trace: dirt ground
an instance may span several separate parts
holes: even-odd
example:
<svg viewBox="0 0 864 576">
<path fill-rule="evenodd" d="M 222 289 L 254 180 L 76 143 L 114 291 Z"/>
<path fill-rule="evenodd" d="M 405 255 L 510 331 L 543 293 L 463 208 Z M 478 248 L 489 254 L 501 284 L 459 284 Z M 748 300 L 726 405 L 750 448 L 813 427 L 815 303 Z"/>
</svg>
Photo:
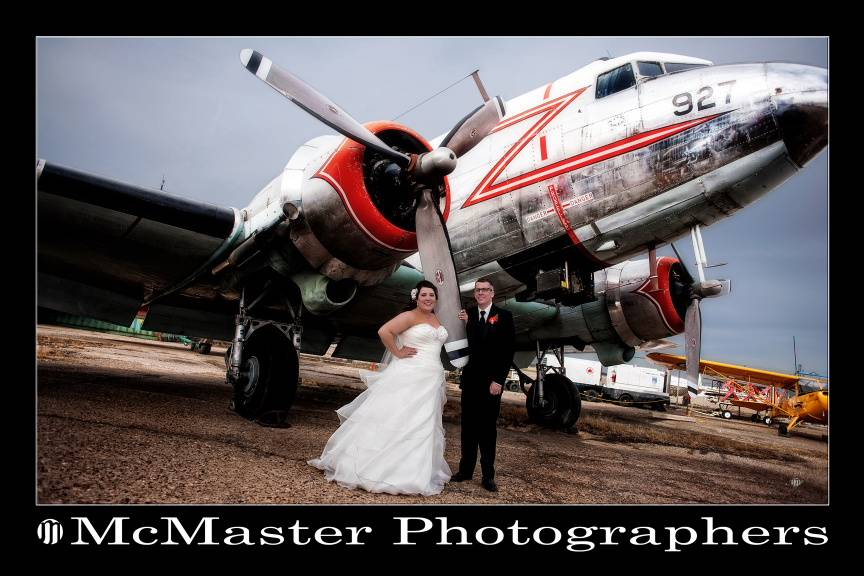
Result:
<svg viewBox="0 0 864 576">
<path fill-rule="evenodd" d="M 37 503 L 369 503 L 386 504 L 571 503 L 575 504 L 694 503 L 828 503 L 828 453 L 827 428 L 803 426 L 787 438 L 761 423 L 686 414 L 678 409 L 662 412 L 585 401 L 576 433 L 549 430 L 528 423 L 522 393 L 505 392 L 499 428 L 496 468 L 500 492 L 490 494 L 479 485 L 479 471 L 474 482 L 448 484 L 440 495 L 431 497 L 372 494 L 326 482 L 322 472 L 305 463 L 319 454 L 339 422 L 333 410 L 350 401 L 362 388 L 356 370 L 369 364 L 301 357 L 301 385 L 286 428 L 263 428 L 238 416 L 228 409 L 231 391 L 224 379 L 224 349 L 214 348 L 209 356 L 195 353 L 178 343 L 165 343 L 51 326 L 38 327 Z M 451 384 L 445 409 L 446 459 L 454 470 L 459 458 L 459 389 Z"/>
</svg>

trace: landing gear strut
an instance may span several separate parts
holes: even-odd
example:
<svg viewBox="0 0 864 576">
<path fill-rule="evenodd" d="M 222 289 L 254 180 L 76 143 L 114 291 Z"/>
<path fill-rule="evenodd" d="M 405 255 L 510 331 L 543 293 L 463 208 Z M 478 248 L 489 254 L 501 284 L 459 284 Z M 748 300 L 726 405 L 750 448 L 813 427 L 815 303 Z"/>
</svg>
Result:
<svg viewBox="0 0 864 576">
<path fill-rule="evenodd" d="M 301 327 L 299 323 L 289 324 L 253 318 L 246 313 L 245 290 L 240 302 L 240 311 L 235 320 L 235 337 L 226 355 L 227 373 L 225 377 L 234 390 L 231 408 L 239 414 L 264 426 L 286 427 L 288 411 L 295 397 L 299 379 L 299 360 L 297 352 L 299 348 Z"/>
<path fill-rule="evenodd" d="M 561 368 L 548 366 L 545 361 L 547 348 L 541 352 L 539 340 L 537 346 L 537 378 L 535 382 L 517 368 L 521 386 L 527 397 L 526 402 L 526 408 L 531 421 L 550 428 L 570 430 L 575 424 L 581 412 L 581 400 L 578 386 L 565 376 L 563 347 L 555 348 L 554 352 Z M 526 391 L 526 384 L 531 385 Z"/>
</svg>

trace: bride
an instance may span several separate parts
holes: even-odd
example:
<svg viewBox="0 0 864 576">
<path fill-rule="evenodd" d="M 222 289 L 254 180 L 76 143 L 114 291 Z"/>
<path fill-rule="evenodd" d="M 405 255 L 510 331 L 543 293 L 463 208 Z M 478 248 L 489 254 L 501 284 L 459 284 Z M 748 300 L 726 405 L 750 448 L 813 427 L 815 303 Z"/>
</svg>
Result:
<svg viewBox="0 0 864 576">
<path fill-rule="evenodd" d="M 447 337 L 447 332 L 434 313 L 438 289 L 430 282 L 422 279 L 411 293 L 412 299 L 409 309 L 387 322 L 377 332 L 394 359 L 382 372 L 359 371 L 367 388 L 350 403 L 336 410 L 341 425 L 328 441 L 320 458 L 307 462 L 324 471 L 326 479 L 348 488 L 362 488 L 370 492 L 432 495 L 440 493 L 452 474 L 444 458 L 444 431 L 442 423 L 443 406 L 446 402 L 446 387 L 443 367 L 440 358 L 440 350 Z"/>
</svg>

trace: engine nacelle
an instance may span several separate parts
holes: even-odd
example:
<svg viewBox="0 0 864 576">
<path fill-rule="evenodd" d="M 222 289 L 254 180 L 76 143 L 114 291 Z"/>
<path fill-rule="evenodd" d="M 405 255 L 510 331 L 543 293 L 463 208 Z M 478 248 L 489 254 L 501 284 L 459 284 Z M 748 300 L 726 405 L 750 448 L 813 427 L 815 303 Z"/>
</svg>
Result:
<svg viewBox="0 0 864 576">
<path fill-rule="evenodd" d="M 398 167 L 380 154 L 344 137 L 326 136 L 309 141 L 295 153 L 281 176 L 270 185 L 274 192 L 279 190 L 279 208 L 292 215 L 290 239 L 315 270 L 334 280 L 353 279 L 364 286 L 382 282 L 409 256 L 417 250 L 414 216 L 418 194 Z M 393 122 L 373 122 L 365 125 L 383 141 L 405 153 L 421 154 L 432 149 L 429 143 L 413 130 Z M 445 221 L 449 214 L 450 193 L 446 177 L 436 184 Z"/>
<path fill-rule="evenodd" d="M 594 273 L 594 285 L 596 300 L 570 309 L 568 321 L 577 327 L 575 336 L 585 344 L 591 344 L 603 365 L 621 364 L 632 359 L 636 347 L 648 341 L 660 339 L 684 332 L 684 318 L 688 301 L 688 288 L 683 279 L 682 267 L 676 258 L 662 257 L 657 259 L 657 273 L 656 284 L 651 282 L 649 260 L 627 261 Z"/>
</svg>

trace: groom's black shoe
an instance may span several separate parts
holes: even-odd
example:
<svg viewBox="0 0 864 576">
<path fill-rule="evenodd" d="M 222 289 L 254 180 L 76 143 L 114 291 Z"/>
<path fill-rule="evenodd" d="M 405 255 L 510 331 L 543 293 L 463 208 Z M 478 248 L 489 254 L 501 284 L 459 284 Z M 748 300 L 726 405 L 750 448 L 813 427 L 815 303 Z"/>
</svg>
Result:
<svg viewBox="0 0 864 576">
<path fill-rule="evenodd" d="M 458 472 L 454 474 L 453 474 L 450 479 L 451 482 L 460 482 L 464 481 L 472 479 L 471 478 L 471 476 L 463 473 L 462 472 Z"/>
<path fill-rule="evenodd" d="M 482 486 L 487 490 L 491 492 L 498 492 L 498 487 L 494 480 L 490 479 L 483 479 L 481 482 Z"/>
</svg>

